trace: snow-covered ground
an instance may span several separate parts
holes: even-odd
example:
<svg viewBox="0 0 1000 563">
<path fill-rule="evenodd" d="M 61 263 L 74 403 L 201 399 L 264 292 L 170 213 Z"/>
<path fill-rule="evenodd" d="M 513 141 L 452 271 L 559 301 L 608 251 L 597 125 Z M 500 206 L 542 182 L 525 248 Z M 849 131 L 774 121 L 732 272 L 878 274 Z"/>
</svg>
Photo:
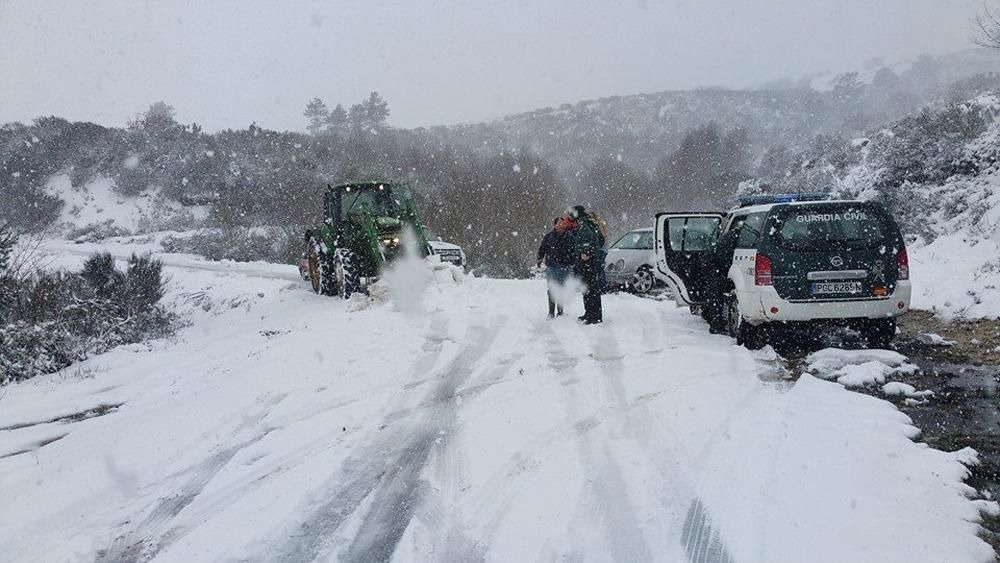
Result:
<svg viewBox="0 0 1000 563">
<path fill-rule="evenodd" d="M 985 237 L 962 232 L 942 236 L 929 245 L 917 247 L 911 253 L 911 273 L 914 289 L 912 299 L 913 307 L 932 311 L 945 320 L 989 318 L 1000 319 L 1000 228 Z"/>
<path fill-rule="evenodd" d="M 968 499 L 972 491 L 963 482 L 973 452 L 945 453 L 910 440 L 917 432 L 893 405 L 806 373 L 793 384 L 775 378 L 773 358 L 741 349 L 725 336 L 709 335 L 700 319 L 667 302 L 617 295 L 605 298 L 605 324 L 588 328 L 575 322 L 580 304 L 571 305 L 568 317 L 546 322 L 544 286 L 538 281 L 439 280 L 401 311 L 392 301 L 363 308 L 312 294 L 292 266 L 207 262 L 190 256 L 164 255 L 172 280 L 168 301 L 189 311 L 191 324 L 174 340 L 117 349 L 55 374 L 0 390 L 0 560 L 308 561 L 312 560 L 491 561 L 575 560 L 788 562 L 991 561 L 993 550 L 976 536 L 978 514 L 992 504 Z M 46 247 L 61 265 L 77 265 L 96 245 L 53 242 Z M 828 354 L 812 359 L 829 369 L 898 358 Z M 118 257 L 131 253 L 133 244 L 105 244 Z"/>
</svg>

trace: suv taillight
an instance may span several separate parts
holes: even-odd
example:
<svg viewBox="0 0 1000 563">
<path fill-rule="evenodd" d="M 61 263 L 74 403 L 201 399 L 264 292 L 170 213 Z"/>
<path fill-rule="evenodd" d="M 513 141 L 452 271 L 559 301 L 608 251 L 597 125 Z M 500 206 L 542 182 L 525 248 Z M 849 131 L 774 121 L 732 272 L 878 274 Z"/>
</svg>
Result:
<svg viewBox="0 0 1000 563">
<path fill-rule="evenodd" d="M 758 252 L 755 257 L 754 270 L 755 285 L 760 286 L 768 286 L 772 285 L 772 263 L 769 257 Z"/>
<path fill-rule="evenodd" d="M 908 255 L 905 246 L 901 246 L 896 256 L 897 268 L 897 280 L 909 280 L 909 274 Z"/>
</svg>

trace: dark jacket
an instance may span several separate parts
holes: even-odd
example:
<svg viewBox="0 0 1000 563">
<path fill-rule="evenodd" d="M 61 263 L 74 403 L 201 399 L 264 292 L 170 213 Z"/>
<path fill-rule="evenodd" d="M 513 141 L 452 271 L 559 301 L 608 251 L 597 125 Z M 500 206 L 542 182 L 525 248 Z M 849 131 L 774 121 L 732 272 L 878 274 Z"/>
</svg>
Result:
<svg viewBox="0 0 1000 563">
<path fill-rule="evenodd" d="M 605 242 L 599 228 L 595 222 L 589 216 L 579 219 L 579 225 L 573 231 L 577 257 L 583 254 L 588 254 L 593 258 L 595 257 L 603 260 L 606 254 L 604 247 Z"/>
<path fill-rule="evenodd" d="M 591 285 L 602 287 L 604 283 L 604 265 L 606 254 L 604 247 L 605 241 L 595 221 L 588 216 L 580 217 L 578 227 L 573 230 L 576 255 L 576 273 Z M 589 254 L 589 260 L 584 261 L 581 254 Z"/>
<path fill-rule="evenodd" d="M 563 267 L 565 268 L 574 266 L 576 262 L 576 254 L 572 232 L 561 232 L 553 230 L 545 235 L 540 246 L 537 259 L 540 263 L 544 260 L 547 265 L 557 267 Z"/>
</svg>

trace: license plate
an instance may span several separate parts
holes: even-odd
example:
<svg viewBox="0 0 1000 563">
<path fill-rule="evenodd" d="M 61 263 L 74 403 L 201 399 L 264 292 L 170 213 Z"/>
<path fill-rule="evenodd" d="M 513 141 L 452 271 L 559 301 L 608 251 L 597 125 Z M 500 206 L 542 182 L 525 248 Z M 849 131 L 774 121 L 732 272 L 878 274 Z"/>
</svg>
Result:
<svg viewBox="0 0 1000 563">
<path fill-rule="evenodd" d="M 848 294 L 861 293 L 862 290 L 860 281 L 851 281 L 849 282 L 818 282 L 812 284 L 812 294 Z"/>
</svg>

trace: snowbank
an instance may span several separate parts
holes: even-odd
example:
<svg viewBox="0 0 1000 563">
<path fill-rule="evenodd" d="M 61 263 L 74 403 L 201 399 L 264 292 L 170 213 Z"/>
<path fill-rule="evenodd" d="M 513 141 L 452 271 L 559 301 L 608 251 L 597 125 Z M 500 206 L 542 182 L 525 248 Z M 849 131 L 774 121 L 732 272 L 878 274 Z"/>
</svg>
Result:
<svg viewBox="0 0 1000 563">
<path fill-rule="evenodd" d="M 973 236 L 963 232 L 942 236 L 930 244 L 913 248 L 910 252 L 910 268 L 913 287 L 912 302 L 913 307 L 932 311 L 946 320 L 959 319 L 1000 318 L 1000 234 L 994 230 L 989 237 Z"/>
<path fill-rule="evenodd" d="M 896 352 L 888 350 L 848 350 L 828 348 L 810 354 L 806 359 L 808 363 L 806 371 L 822 379 L 835 380 L 846 387 L 858 387 L 868 385 L 885 383 L 887 377 L 894 375 L 903 375 L 915 373 L 918 368 L 908 362 L 906 357 Z M 899 387 L 888 384 L 882 388 L 898 392 Z M 887 390 L 885 394 L 893 394 Z"/>
<path fill-rule="evenodd" d="M 911 385 L 900 382 L 890 382 L 882 385 L 882 392 L 886 395 L 892 396 L 897 395 L 901 395 L 908 398 L 921 399 L 934 395 L 934 392 L 929 390 L 918 391 Z"/>
</svg>

